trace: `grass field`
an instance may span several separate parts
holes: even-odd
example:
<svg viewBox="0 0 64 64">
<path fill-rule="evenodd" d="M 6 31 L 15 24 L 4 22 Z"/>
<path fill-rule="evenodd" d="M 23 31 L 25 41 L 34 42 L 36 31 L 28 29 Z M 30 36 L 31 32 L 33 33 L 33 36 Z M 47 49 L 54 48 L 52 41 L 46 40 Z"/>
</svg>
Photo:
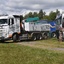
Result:
<svg viewBox="0 0 64 64">
<path fill-rule="evenodd" d="M 64 42 L 61 42 L 59 41 L 55 38 L 50 38 L 52 39 L 43 40 L 38 42 L 38 45 L 36 42 L 36 45 L 41 46 L 50 47 L 55 48 L 53 47 L 60 48 L 64 48 Z"/>
<path fill-rule="evenodd" d="M 0 64 L 64 64 L 64 52 L 63 53 L 60 53 L 60 51 L 59 52 L 51 51 L 51 50 L 41 49 L 41 48 L 33 48 L 34 47 L 24 46 L 24 45 L 15 44 L 15 43 L 0 43 Z M 46 42 L 47 45 L 47 47 L 48 45 L 51 46 L 47 42 L 52 41 L 53 40 L 54 41 L 54 44 L 52 44 L 51 42 L 50 43 L 51 45 L 53 45 L 55 48 L 56 46 L 54 46 L 54 44 L 57 44 L 59 42 L 53 39 L 50 39 L 50 40 L 42 40 L 42 41 L 38 41 L 40 44 L 38 44 L 40 46 L 41 45 L 42 46 L 41 44 L 44 44 L 45 41 L 48 41 Z M 35 45 L 37 45 L 36 43 Z M 36 41 L 37 42 L 37 41 Z M 40 42 L 41 42 L 41 43 Z M 58 44 L 59 45 L 59 44 Z M 61 45 L 62 45 L 62 44 Z M 63 47 L 63 46 L 62 47 Z"/>
<path fill-rule="evenodd" d="M 45 40 L 31 41 L 28 41 L 18 42 L 18 44 L 28 46 L 36 48 L 39 48 L 51 50 L 62 51 L 64 51 L 64 42 L 61 42 L 56 39 L 56 38 L 53 38 Z"/>
</svg>

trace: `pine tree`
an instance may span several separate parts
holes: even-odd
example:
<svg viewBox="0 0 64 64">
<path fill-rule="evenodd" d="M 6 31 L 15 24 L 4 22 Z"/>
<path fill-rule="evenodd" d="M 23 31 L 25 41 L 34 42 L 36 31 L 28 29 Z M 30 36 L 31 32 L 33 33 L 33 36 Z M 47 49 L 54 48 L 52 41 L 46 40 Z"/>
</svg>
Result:
<svg viewBox="0 0 64 64">
<path fill-rule="evenodd" d="M 43 10 L 42 9 L 40 10 L 38 15 L 40 19 L 43 19 Z"/>
</svg>

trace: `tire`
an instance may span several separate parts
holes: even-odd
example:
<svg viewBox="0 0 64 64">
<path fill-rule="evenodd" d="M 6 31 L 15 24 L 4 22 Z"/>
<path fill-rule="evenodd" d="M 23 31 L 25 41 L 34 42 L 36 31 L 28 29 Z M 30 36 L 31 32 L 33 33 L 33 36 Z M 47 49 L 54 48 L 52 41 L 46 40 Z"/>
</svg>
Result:
<svg viewBox="0 0 64 64">
<path fill-rule="evenodd" d="M 44 39 L 47 39 L 48 37 L 47 33 L 44 34 Z"/>
<path fill-rule="evenodd" d="M 53 33 L 52 32 L 51 37 L 56 37 L 56 35 L 57 34 Z"/>
<path fill-rule="evenodd" d="M 34 34 L 32 37 L 32 40 L 36 41 L 37 39 L 37 38 Z"/>
<path fill-rule="evenodd" d="M 42 35 L 40 35 L 39 38 L 39 40 L 42 40 Z"/>
<path fill-rule="evenodd" d="M 42 40 L 42 35 L 40 34 L 38 35 L 37 36 L 37 40 Z"/>
<path fill-rule="evenodd" d="M 12 38 L 13 40 L 13 42 L 17 42 L 18 38 L 18 34 L 14 34 Z"/>
</svg>

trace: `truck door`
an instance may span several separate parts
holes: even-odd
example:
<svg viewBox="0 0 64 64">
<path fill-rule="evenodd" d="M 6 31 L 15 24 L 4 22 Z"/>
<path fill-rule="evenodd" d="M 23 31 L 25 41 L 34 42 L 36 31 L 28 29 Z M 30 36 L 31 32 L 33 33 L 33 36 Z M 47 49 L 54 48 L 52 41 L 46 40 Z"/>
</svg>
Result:
<svg viewBox="0 0 64 64">
<path fill-rule="evenodd" d="M 12 34 L 15 30 L 14 23 L 14 19 L 12 18 L 10 18 L 9 21 L 8 25 L 9 23 L 9 34 Z"/>
<path fill-rule="evenodd" d="M 16 32 L 20 32 L 20 18 L 14 18 L 15 22 L 14 20 L 15 26 L 15 30 Z"/>
</svg>

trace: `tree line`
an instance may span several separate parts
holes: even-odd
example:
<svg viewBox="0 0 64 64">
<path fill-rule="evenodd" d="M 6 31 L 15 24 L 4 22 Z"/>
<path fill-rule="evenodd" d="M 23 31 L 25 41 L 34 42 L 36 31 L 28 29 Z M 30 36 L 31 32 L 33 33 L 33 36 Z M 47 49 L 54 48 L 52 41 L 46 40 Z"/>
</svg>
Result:
<svg viewBox="0 0 64 64">
<path fill-rule="evenodd" d="M 51 11 L 48 16 L 47 14 L 46 16 L 46 12 L 44 12 L 41 8 L 41 11 L 40 9 L 38 13 L 36 12 L 30 12 L 24 16 L 24 19 L 31 17 L 39 17 L 40 20 L 44 19 L 42 20 L 47 20 L 52 21 L 50 20 L 55 20 L 57 14 L 61 12 L 57 9 L 56 8 L 56 12 Z"/>
</svg>

